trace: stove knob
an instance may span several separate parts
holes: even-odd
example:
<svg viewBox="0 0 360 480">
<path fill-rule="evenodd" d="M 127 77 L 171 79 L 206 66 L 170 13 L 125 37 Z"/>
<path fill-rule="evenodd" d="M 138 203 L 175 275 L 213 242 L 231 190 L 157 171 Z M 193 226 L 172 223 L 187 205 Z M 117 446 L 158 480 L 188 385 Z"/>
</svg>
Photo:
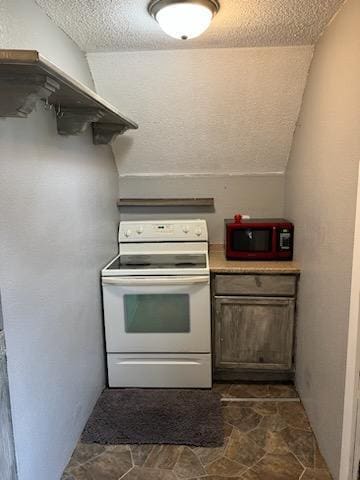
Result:
<svg viewBox="0 0 360 480">
<path fill-rule="evenodd" d="M 202 234 L 202 229 L 200 228 L 196 228 L 195 233 L 197 236 L 201 236 Z"/>
<path fill-rule="evenodd" d="M 186 226 L 183 226 L 183 231 L 185 234 L 189 233 L 190 229 L 188 225 L 184 225 Z"/>
<path fill-rule="evenodd" d="M 137 227 L 136 231 L 139 235 L 143 233 L 143 227 L 139 226 L 140 227 Z"/>
<path fill-rule="evenodd" d="M 127 229 L 124 233 L 125 237 L 127 237 L 127 238 L 131 236 L 132 232 L 130 229 L 128 231 Z"/>
</svg>

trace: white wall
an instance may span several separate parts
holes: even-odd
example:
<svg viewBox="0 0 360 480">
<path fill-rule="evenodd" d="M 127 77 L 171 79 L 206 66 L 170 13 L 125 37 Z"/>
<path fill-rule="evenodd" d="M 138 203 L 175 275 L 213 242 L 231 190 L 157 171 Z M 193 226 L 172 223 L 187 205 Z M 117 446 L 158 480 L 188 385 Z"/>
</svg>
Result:
<svg viewBox="0 0 360 480">
<path fill-rule="evenodd" d="M 109 147 L 93 147 L 90 132 L 80 137 L 65 138 L 57 135 L 54 115 L 41 107 L 27 119 L 0 119 L 0 287 L 8 354 L 8 364 L 15 439 L 20 480 L 58 480 L 104 383 L 104 369 L 99 270 L 116 253 L 116 233 L 118 213 L 115 204 L 118 186 L 116 167 Z M 92 84 L 83 54 L 46 16 L 32 1 L 12 0 L 1 4 L 0 21 L 0 48 L 35 48 L 83 82 Z"/>
<path fill-rule="evenodd" d="M 133 220 L 145 218 L 203 218 L 207 220 L 210 243 L 224 243 L 224 219 L 233 217 L 236 212 L 246 213 L 254 217 L 282 217 L 284 208 L 284 175 L 252 175 L 244 176 L 240 175 L 180 176 L 175 175 L 147 177 L 141 176 L 120 176 L 120 192 L 122 197 L 147 196 L 159 196 L 163 198 L 178 196 L 183 197 L 190 197 L 197 196 L 201 191 L 201 196 L 208 197 L 214 197 L 215 203 L 215 212 L 208 208 L 134 208 L 121 208 L 121 220 Z"/>
<path fill-rule="evenodd" d="M 98 91 L 139 121 L 142 130 L 130 134 L 132 141 L 120 139 L 113 145 L 120 174 L 158 173 L 250 173 L 283 172 L 287 162 L 312 52 L 312 47 L 286 47 L 282 48 L 242 48 L 102 53 L 91 53 L 87 55 Z"/>
<path fill-rule="evenodd" d="M 44 56 L 71 75 L 89 87 L 93 89 L 93 82 L 86 58 L 84 54 L 70 38 L 64 32 L 57 28 L 41 8 L 32 0 L 0 0 L 0 47 L 12 49 L 31 49 L 38 50 Z"/>
<path fill-rule="evenodd" d="M 360 74 L 359 54 L 360 48 L 360 3 L 356 0 L 349 0 L 332 23 L 316 46 L 288 168 L 286 187 L 286 215 L 296 223 L 296 240 L 295 257 L 302 265 L 298 314 L 297 381 L 299 390 L 322 450 L 334 476 L 338 478 L 340 454 L 349 306 L 358 164 L 360 156 L 360 90 L 359 86 Z"/>
<path fill-rule="evenodd" d="M 216 211 L 212 213 L 177 209 L 178 216 L 205 216 L 209 223 L 212 241 L 223 241 L 223 218 L 232 216 L 238 211 L 258 216 L 277 216 L 283 214 L 283 178 L 274 178 L 274 174 L 284 174 L 312 53 L 312 47 L 243 48 L 103 53 L 89 53 L 88 58 L 98 91 L 139 122 L 140 129 L 116 141 L 113 147 L 120 176 L 120 196 L 154 197 L 215 196 Z M 158 211 L 128 210 L 121 218 L 138 218 L 145 215 L 161 217 L 174 215 L 175 211 L 160 215 Z"/>
</svg>

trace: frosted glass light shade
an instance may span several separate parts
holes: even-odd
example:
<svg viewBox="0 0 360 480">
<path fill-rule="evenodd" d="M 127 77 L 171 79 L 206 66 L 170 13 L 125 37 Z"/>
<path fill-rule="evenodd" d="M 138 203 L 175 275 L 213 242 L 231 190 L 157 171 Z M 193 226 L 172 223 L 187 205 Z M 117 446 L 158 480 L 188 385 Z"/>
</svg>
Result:
<svg viewBox="0 0 360 480">
<path fill-rule="evenodd" d="M 152 13 L 154 17 L 159 24 L 162 30 L 170 36 L 174 38 L 184 40 L 194 38 L 202 34 L 209 26 L 216 11 L 214 2 L 209 2 L 208 6 L 206 1 L 199 2 L 183 1 L 172 1 L 156 2 L 156 11 Z"/>
</svg>

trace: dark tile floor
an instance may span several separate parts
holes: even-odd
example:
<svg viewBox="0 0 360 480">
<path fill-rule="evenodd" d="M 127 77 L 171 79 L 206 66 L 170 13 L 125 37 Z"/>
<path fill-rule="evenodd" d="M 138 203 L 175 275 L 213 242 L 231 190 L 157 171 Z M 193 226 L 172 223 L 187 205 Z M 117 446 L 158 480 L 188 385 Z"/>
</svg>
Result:
<svg viewBox="0 0 360 480">
<path fill-rule="evenodd" d="M 115 446 L 89 445 L 79 443 L 63 476 L 63 480 L 231 480 L 332 480 L 330 475 L 317 447 L 316 441 L 301 403 L 296 401 L 283 401 L 287 398 L 294 399 L 297 395 L 293 387 L 282 385 L 222 385 L 213 386 L 225 398 L 253 398 L 257 401 L 233 402 L 223 402 L 223 408 L 225 424 L 225 439 L 223 448 L 208 448 L 168 445 L 119 445 Z"/>
</svg>

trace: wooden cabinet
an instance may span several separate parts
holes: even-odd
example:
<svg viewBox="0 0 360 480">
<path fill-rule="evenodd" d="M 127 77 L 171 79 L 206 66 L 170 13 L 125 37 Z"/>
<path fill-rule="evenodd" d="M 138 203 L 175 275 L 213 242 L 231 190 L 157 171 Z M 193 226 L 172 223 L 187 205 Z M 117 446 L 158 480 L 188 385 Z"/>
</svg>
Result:
<svg viewBox="0 0 360 480">
<path fill-rule="evenodd" d="M 217 274 L 215 277 L 215 293 L 218 295 L 235 295 L 288 296 L 294 296 L 296 291 L 296 275 L 281 275 L 263 274 L 259 275 L 239 274 L 235 275 L 233 274 L 225 275 Z"/>
<path fill-rule="evenodd" d="M 293 355 L 295 324 L 295 300 L 297 279 L 297 275 L 271 275 L 215 274 L 212 279 L 213 301 L 213 328 L 214 376 L 215 380 L 246 380 L 251 381 L 284 380 L 292 378 L 294 372 Z"/>
<path fill-rule="evenodd" d="M 216 366 L 219 367 L 260 369 L 290 369 L 292 364 L 292 349 L 294 314 L 294 301 L 285 298 L 225 297 L 219 297 L 215 299 L 216 321 Z"/>
</svg>

